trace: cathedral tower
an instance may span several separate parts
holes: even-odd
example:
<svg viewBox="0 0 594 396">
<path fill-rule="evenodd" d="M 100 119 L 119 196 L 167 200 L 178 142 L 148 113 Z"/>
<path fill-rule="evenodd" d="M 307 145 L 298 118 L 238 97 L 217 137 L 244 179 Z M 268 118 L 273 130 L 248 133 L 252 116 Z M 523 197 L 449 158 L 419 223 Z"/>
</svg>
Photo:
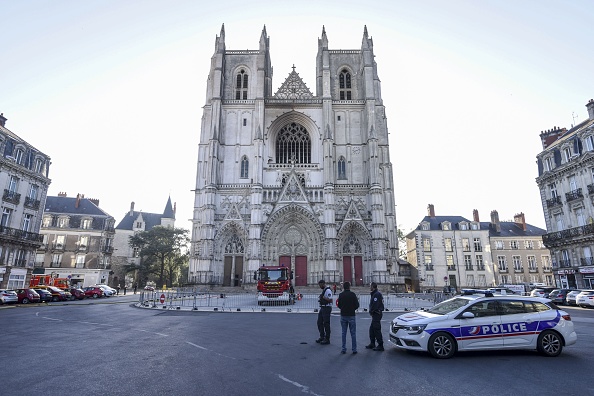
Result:
<svg viewBox="0 0 594 396">
<path fill-rule="evenodd" d="M 398 245 L 392 167 L 389 156 L 388 131 L 372 41 L 365 26 L 360 50 L 329 50 L 327 33 L 323 27 L 316 59 L 316 91 L 314 95 L 293 67 L 276 92 L 272 93 L 272 71 L 269 42 L 265 26 L 261 31 L 258 50 L 226 50 L 224 25 L 216 38 L 207 85 L 207 96 L 203 112 L 198 157 L 189 276 L 189 282 L 230 286 L 253 284 L 253 273 L 260 265 L 285 265 L 293 269 L 295 286 L 313 285 L 322 277 L 329 282 L 349 281 L 358 286 L 373 281 L 384 284 L 404 284 L 405 280 L 398 275 Z"/>
</svg>

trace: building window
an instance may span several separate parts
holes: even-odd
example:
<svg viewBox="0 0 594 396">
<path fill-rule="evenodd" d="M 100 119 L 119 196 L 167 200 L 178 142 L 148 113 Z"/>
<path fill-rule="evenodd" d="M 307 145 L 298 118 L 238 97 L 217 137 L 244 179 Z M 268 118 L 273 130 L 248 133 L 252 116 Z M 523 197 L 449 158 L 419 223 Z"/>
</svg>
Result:
<svg viewBox="0 0 594 396">
<path fill-rule="evenodd" d="M 497 250 L 501 250 L 504 249 L 504 245 L 503 241 L 499 240 L 496 240 L 495 243 L 495 247 Z"/>
<path fill-rule="evenodd" d="M 556 183 L 552 183 L 548 185 L 550 192 L 550 194 L 552 199 L 556 198 L 558 195 L 556 187 Z"/>
<path fill-rule="evenodd" d="M 81 222 L 81 228 L 84 229 L 90 229 L 92 224 L 92 220 L 90 219 L 83 219 Z"/>
<path fill-rule="evenodd" d="M 501 275 L 501 284 L 508 284 L 509 282 L 509 276 L 507 275 Z"/>
<path fill-rule="evenodd" d="M 476 260 L 477 270 L 482 270 L 486 269 L 484 267 L 483 256 L 481 255 L 476 255 Z"/>
<path fill-rule="evenodd" d="M 43 171 L 43 164 L 44 164 L 43 160 L 42 160 L 38 158 L 35 161 L 35 172 L 40 173 Z"/>
<path fill-rule="evenodd" d="M 45 216 L 43 219 L 43 223 L 42 227 L 46 228 L 51 226 L 52 221 L 52 217 L 50 216 Z"/>
<path fill-rule="evenodd" d="M 431 250 L 431 242 L 429 237 L 424 237 L 422 238 L 423 250 L 425 252 L 430 252 Z"/>
<path fill-rule="evenodd" d="M 36 200 L 37 198 L 39 187 L 36 185 L 31 185 L 29 190 L 28 197 L 32 200 Z"/>
<path fill-rule="evenodd" d="M 553 168 L 553 162 L 551 157 L 548 157 L 544 159 L 544 170 L 547 171 L 551 171 Z"/>
<path fill-rule="evenodd" d="M 446 252 L 451 252 L 453 251 L 453 247 L 452 240 L 451 238 L 445 238 L 444 240 L 445 248 Z"/>
<path fill-rule="evenodd" d="M 52 258 L 50 266 L 53 267 L 60 267 L 60 265 L 62 258 L 62 254 L 56 253 L 57 254 L 52 254 Z"/>
<path fill-rule="evenodd" d="M 485 287 L 487 285 L 486 282 L 486 276 L 484 275 L 478 275 L 478 286 L 481 287 Z"/>
<path fill-rule="evenodd" d="M 529 271 L 536 271 L 537 269 L 536 264 L 536 260 L 535 256 L 528 255 L 527 258 L 528 267 Z"/>
<path fill-rule="evenodd" d="M 462 250 L 465 252 L 470 252 L 471 250 L 471 248 L 470 243 L 468 238 L 462 238 Z"/>
<path fill-rule="evenodd" d="M 510 248 L 515 250 L 519 249 L 519 245 L 517 240 L 513 240 L 511 241 L 510 242 Z"/>
<path fill-rule="evenodd" d="M 10 275 L 8 280 L 7 289 L 17 289 L 24 288 L 26 275 L 14 274 L 15 275 L 11 274 Z"/>
<path fill-rule="evenodd" d="M 426 231 L 429 230 L 429 224 L 427 223 L 422 223 L 421 228 L 421 229 Z"/>
<path fill-rule="evenodd" d="M 18 184 L 19 179 L 15 176 L 11 176 L 9 182 L 9 184 L 8 189 L 10 194 L 14 194 L 16 192 Z"/>
<path fill-rule="evenodd" d="M 429 286 L 435 286 L 434 275 L 427 275 L 427 280 L 426 285 Z"/>
<path fill-rule="evenodd" d="M 76 268 L 84 268 L 85 260 L 85 255 L 83 254 L 79 254 L 77 255 L 76 256 Z"/>
<path fill-rule="evenodd" d="M 79 243 L 79 248 L 82 249 L 86 249 L 88 245 L 89 236 L 80 236 Z"/>
<path fill-rule="evenodd" d="M 474 230 L 478 230 L 479 228 L 479 224 L 477 223 L 471 223 L 471 229 Z"/>
<path fill-rule="evenodd" d="M 450 223 L 446 222 L 445 222 L 443 223 L 442 224 L 442 230 L 447 231 L 448 231 L 452 228 L 450 228 Z"/>
<path fill-rule="evenodd" d="M 466 278 L 466 280 L 467 286 L 471 287 L 475 287 L 474 280 L 474 275 L 472 274 L 468 274 Z"/>
<path fill-rule="evenodd" d="M 15 153 L 15 162 L 18 164 L 22 164 L 23 158 L 23 150 L 21 149 L 17 149 Z"/>
<path fill-rule="evenodd" d="M 284 164 L 294 163 L 303 164 L 307 164 L 311 163 L 311 143 L 309 134 L 305 128 L 299 124 L 295 123 L 290 123 L 282 128 L 279 132 L 276 143 L 276 162 Z"/>
<path fill-rule="evenodd" d="M 566 163 L 570 161 L 571 161 L 571 151 L 570 147 L 566 147 L 562 149 L 564 162 Z"/>
<path fill-rule="evenodd" d="M 55 241 L 55 248 L 58 249 L 63 249 L 64 247 L 65 236 L 63 235 L 57 235 Z"/>
<path fill-rule="evenodd" d="M 552 269 L 551 260 L 550 256 L 544 255 L 540 257 L 542 258 L 541 259 L 543 268 L 543 271 L 551 271 Z"/>
<path fill-rule="evenodd" d="M 346 163 L 345 158 L 341 156 L 338 161 L 338 179 L 346 179 Z"/>
<path fill-rule="evenodd" d="M 585 143 L 587 151 L 594 151 L 594 139 L 593 135 L 590 135 L 585 138 Z"/>
<path fill-rule="evenodd" d="M 561 231 L 564 229 L 564 225 L 563 218 L 561 214 L 555 214 L 554 216 L 555 222 L 557 229 L 557 231 Z"/>
<path fill-rule="evenodd" d="M 343 69 L 340 73 L 339 78 L 339 94 L 340 100 L 352 100 L 351 81 L 351 75 L 347 69 Z"/>
<path fill-rule="evenodd" d="M 11 218 L 12 210 L 7 208 L 3 208 L 2 217 L 0 221 L 0 226 L 5 227 L 10 227 L 10 222 Z"/>
<path fill-rule="evenodd" d="M 467 223 L 460 223 L 459 225 L 459 229 L 464 231 L 469 229 L 468 228 L 468 227 Z"/>
<path fill-rule="evenodd" d="M 236 92 L 235 99 L 238 100 L 247 100 L 248 80 L 248 75 L 245 71 L 244 69 L 241 69 L 237 75 L 236 78 Z"/>
<path fill-rule="evenodd" d="M 245 118 L 243 118 L 243 126 L 247 126 L 247 119 Z"/>
<path fill-rule="evenodd" d="M 58 227 L 61 228 L 66 228 L 68 225 L 68 219 L 64 217 L 60 217 L 58 220 Z"/>
<path fill-rule="evenodd" d="M 582 226 L 586 225 L 586 218 L 584 214 L 584 210 L 583 208 L 579 208 L 575 210 L 575 215 L 577 220 L 577 224 L 578 226 Z"/>
<path fill-rule="evenodd" d="M 470 255 L 464 255 L 464 259 L 465 267 L 466 270 L 472 270 L 472 256 Z"/>
<path fill-rule="evenodd" d="M 241 160 L 241 167 L 240 174 L 240 178 L 248 178 L 249 162 L 247 156 L 243 156 Z"/>
<path fill-rule="evenodd" d="M 26 232 L 29 232 L 31 228 L 33 216 L 30 214 L 24 214 L 23 219 L 23 223 L 22 230 Z"/>
<path fill-rule="evenodd" d="M 429 271 L 433 271 L 432 256 L 429 255 L 424 257 L 425 269 Z"/>
<path fill-rule="evenodd" d="M 507 271 L 507 266 L 506 257 L 504 256 L 498 255 L 497 258 L 498 263 L 499 271 Z"/>
<path fill-rule="evenodd" d="M 454 259 L 453 260 L 453 255 L 446 255 L 446 261 L 447 269 L 450 270 L 455 270 Z"/>
<path fill-rule="evenodd" d="M 475 238 L 473 239 L 474 245 L 474 251 L 477 252 L 481 252 L 482 250 L 482 246 L 480 238 Z"/>
<path fill-rule="evenodd" d="M 526 240 L 524 241 L 525 249 L 532 249 L 534 248 L 534 244 L 532 240 Z"/>
<path fill-rule="evenodd" d="M 521 258 L 520 256 L 512 256 L 512 260 L 515 272 L 521 272 L 523 271 L 522 267 Z"/>
</svg>

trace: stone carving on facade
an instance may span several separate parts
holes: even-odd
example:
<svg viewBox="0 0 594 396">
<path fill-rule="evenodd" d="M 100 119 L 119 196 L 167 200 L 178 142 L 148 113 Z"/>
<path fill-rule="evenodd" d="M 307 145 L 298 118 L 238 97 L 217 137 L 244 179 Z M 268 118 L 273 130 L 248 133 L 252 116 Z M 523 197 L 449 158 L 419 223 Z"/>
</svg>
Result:
<svg viewBox="0 0 594 396">
<path fill-rule="evenodd" d="M 294 100 L 299 99 L 313 99 L 314 97 L 309 89 L 295 70 L 295 68 L 293 65 L 293 71 L 289 75 L 285 81 L 281 86 L 274 96 L 275 99 L 290 99 Z"/>
</svg>

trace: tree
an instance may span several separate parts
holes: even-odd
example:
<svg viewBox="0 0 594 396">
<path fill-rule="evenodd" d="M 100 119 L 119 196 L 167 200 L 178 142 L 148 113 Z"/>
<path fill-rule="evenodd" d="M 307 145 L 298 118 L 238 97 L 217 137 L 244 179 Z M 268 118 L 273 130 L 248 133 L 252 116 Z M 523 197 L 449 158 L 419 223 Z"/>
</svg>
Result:
<svg viewBox="0 0 594 396">
<path fill-rule="evenodd" d="M 399 258 L 406 260 L 407 258 L 407 252 L 406 235 L 402 230 L 401 228 L 397 228 L 397 235 L 399 250 Z"/>
<path fill-rule="evenodd" d="M 180 228 L 173 228 L 160 226 L 156 226 L 149 230 L 140 232 L 129 238 L 129 242 L 130 246 L 139 248 L 139 254 L 144 265 L 150 272 L 156 273 L 160 279 L 156 286 L 161 288 L 165 284 L 166 266 L 178 261 L 180 256 L 184 256 L 185 251 L 189 242 L 188 230 Z"/>
</svg>

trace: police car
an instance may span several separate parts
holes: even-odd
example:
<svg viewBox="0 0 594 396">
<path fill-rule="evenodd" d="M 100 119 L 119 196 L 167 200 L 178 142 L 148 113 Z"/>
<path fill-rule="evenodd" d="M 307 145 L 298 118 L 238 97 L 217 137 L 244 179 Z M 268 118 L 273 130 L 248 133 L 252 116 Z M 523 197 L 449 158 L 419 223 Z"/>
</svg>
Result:
<svg viewBox="0 0 594 396">
<path fill-rule="evenodd" d="M 470 293 L 456 296 L 426 310 L 401 315 L 394 319 L 390 327 L 390 342 L 400 349 L 426 351 L 436 358 L 450 358 L 458 351 L 513 349 L 535 349 L 547 356 L 559 356 L 564 346 L 576 344 L 577 338 L 570 315 L 558 307 L 548 299 L 536 297 L 510 296 L 497 296 L 490 292 L 479 293 L 475 291 Z"/>
</svg>

